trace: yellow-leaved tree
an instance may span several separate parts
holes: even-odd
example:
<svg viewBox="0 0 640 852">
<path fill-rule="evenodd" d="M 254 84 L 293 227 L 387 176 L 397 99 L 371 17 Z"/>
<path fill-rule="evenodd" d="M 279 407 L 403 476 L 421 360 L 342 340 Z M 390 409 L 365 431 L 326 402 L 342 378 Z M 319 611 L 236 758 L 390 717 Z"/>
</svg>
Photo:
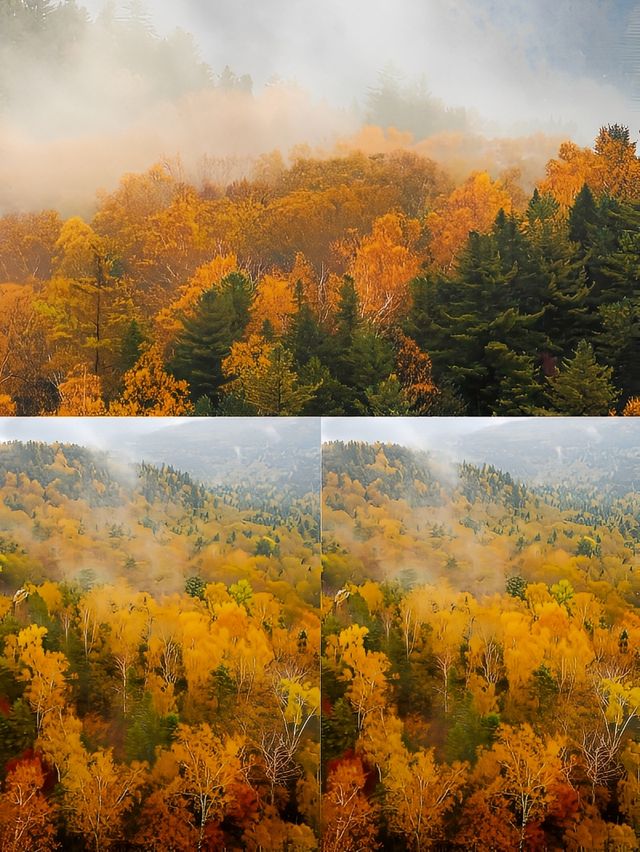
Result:
<svg viewBox="0 0 640 852">
<path fill-rule="evenodd" d="M 193 407 L 189 399 L 188 385 L 186 381 L 177 380 L 165 370 L 159 347 L 155 345 L 148 348 L 140 357 L 136 363 L 124 376 L 124 390 L 119 398 L 109 405 L 109 414 L 113 416 L 182 416 L 190 414 Z"/>
</svg>

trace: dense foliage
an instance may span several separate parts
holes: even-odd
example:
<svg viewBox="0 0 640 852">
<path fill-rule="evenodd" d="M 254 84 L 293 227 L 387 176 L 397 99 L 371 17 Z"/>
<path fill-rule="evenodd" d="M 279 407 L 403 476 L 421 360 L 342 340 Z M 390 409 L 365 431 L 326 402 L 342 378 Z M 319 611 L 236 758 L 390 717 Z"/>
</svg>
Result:
<svg viewBox="0 0 640 852">
<path fill-rule="evenodd" d="M 280 513 L 268 494 L 251 505 L 231 487 L 207 488 L 171 466 L 124 465 L 105 455 L 70 444 L 6 443 L 0 449 L 0 846 L 4 850 L 73 850 L 316 849 L 319 825 L 316 776 L 319 757 L 319 556 L 317 496 L 306 495 Z"/>
<path fill-rule="evenodd" d="M 324 455 L 323 551 L 325 598 L 323 630 L 323 697 L 324 832 L 326 849 L 471 849 L 475 850 L 604 849 L 632 850 L 638 848 L 640 659 L 638 494 L 619 496 L 606 485 L 578 491 L 548 485 L 539 489 L 489 465 L 448 465 L 442 459 L 391 445 L 327 444 Z"/>
<path fill-rule="evenodd" d="M 431 160 L 409 149 L 373 156 L 357 153 L 326 159 L 298 155 L 288 167 L 277 153 L 261 160 L 252 179 L 194 187 L 160 165 L 143 174 L 127 174 L 116 191 L 102 196 L 93 220 L 63 219 L 54 211 L 6 215 L 0 219 L 0 355 L 1 411 L 7 414 L 416 414 L 601 414 L 637 411 L 639 221 L 640 217 L 640 163 L 626 128 L 612 125 L 602 130 L 592 151 L 565 142 L 529 200 L 512 172 L 495 179 L 480 171 L 457 184 Z"/>
</svg>

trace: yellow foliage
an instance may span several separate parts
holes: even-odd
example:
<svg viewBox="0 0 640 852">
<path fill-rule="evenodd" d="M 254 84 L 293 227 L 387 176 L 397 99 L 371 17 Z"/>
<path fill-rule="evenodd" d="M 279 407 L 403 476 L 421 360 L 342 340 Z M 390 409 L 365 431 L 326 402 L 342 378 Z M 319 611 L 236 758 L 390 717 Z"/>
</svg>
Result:
<svg viewBox="0 0 640 852">
<path fill-rule="evenodd" d="M 0 394 L 0 416 L 15 416 L 16 412 L 16 407 L 15 403 L 11 397 L 7 394 Z"/>
<path fill-rule="evenodd" d="M 286 332 L 291 318 L 297 309 L 293 286 L 287 278 L 270 275 L 265 275 L 258 283 L 256 295 L 251 307 L 251 317 L 248 330 L 252 334 L 259 334 L 266 319 L 270 322 L 276 335 L 280 337 Z"/>
<path fill-rule="evenodd" d="M 426 225 L 430 235 L 429 252 L 435 266 L 445 269 L 451 269 L 460 250 L 466 242 L 469 232 L 474 231 L 482 233 L 490 230 L 500 209 L 510 214 L 512 207 L 512 200 L 509 193 L 500 181 L 493 181 L 487 172 L 477 172 L 472 175 L 433 211 L 427 215 Z"/>
<path fill-rule="evenodd" d="M 420 271 L 420 259 L 416 252 L 416 244 L 421 230 L 417 221 L 395 213 L 388 213 L 374 221 L 371 233 L 360 241 L 348 270 L 355 283 L 362 315 L 378 326 L 387 326 L 396 321 L 399 315 L 407 306 L 408 284 Z"/>
<path fill-rule="evenodd" d="M 175 379 L 165 371 L 158 345 L 149 348 L 142 354 L 132 369 L 124 374 L 124 389 L 120 398 L 109 405 L 109 414 L 113 416 L 183 416 L 191 413 L 193 407 L 188 397 L 188 385 L 186 381 L 180 381 Z"/>
<path fill-rule="evenodd" d="M 183 321 L 194 316 L 196 305 L 201 295 L 212 287 L 219 285 L 224 277 L 238 269 L 238 261 L 234 253 L 216 255 L 213 259 L 198 267 L 188 282 L 179 289 L 177 297 L 167 307 L 163 307 L 157 315 L 155 319 L 156 330 L 155 339 L 163 352 L 166 348 L 167 344 L 171 342 L 182 328 Z"/>
<path fill-rule="evenodd" d="M 87 370 L 86 365 L 76 367 L 58 387 L 61 400 L 60 405 L 56 413 L 59 416 L 101 416 L 106 414 L 106 407 L 102 398 L 102 391 L 100 377 Z"/>
</svg>

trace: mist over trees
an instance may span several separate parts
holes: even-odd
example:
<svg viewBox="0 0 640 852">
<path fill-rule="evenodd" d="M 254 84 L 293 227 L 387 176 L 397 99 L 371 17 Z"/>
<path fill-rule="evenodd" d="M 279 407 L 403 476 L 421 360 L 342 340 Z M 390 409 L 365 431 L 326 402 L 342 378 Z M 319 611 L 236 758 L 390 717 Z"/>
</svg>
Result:
<svg viewBox="0 0 640 852">
<path fill-rule="evenodd" d="M 637 846 L 637 722 L 640 706 L 638 683 L 638 496 L 634 490 L 620 492 L 610 470 L 617 457 L 579 455 L 558 484 L 537 487 L 489 464 L 451 463 L 445 458 L 396 445 L 332 442 L 324 446 L 323 534 L 325 610 L 323 625 L 323 826 L 328 849 L 478 849 L 592 848 L 594 844 L 632 850 Z M 592 484 L 571 487 L 572 477 L 587 467 Z M 532 445 L 545 428 L 540 423 L 528 433 Z M 346 814 L 340 805 L 348 798 L 353 805 Z"/>
<path fill-rule="evenodd" d="M 0 847 L 4 850 L 105 850 L 119 848 L 193 850 L 229 846 L 258 849 L 267 842 L 311 850 L 317 848 L 319 665 L 319 503 L 317 491 L 279 502 L 266 478 L 255 477 L 251 495 L 238 477 L 212 489 L 170 465 L 127 465 L 109 455 L 68 443 L 13 442 L 0 444 Z"/>
<path fill-rule="evenodd" d="M 637 287 L 640 162 L 626 126 L 603 126 L 592 149 L 564 142 L 530 195 L 523 188 L 517 171 L 506 169 L 497 178 L 478 170 L 459 182 L 429 157 L 404 149 L 369 155 L 359 151 L 322 159 L 303 152 L 288 166 L 277 152 L 261 158 L 250 178 L 194 186 L 165 165 L 123 176 L 115 192 L 101 194 L 94 218 L 63 217 L 52 209 L 0 218 L 0 298 L 4 307 L 0 330 L 2 410 L 5 414 L 224 415 L 552 414 L 583 415 L 634 412 L 638 395 L 638 298 Z"/>
</svg>

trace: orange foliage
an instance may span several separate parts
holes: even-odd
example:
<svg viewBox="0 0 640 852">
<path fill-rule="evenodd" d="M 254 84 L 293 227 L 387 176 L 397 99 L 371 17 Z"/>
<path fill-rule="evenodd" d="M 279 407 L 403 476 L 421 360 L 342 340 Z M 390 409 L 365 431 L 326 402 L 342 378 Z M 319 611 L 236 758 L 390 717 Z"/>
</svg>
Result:
<svg viewBox="0 0 640 852">
<path fill-rule="evenodd" d="M 55 807 L 47 801 L 42 792 L 45 779 L 41 763 L 36 759 L 21 761 L 8 773 L 3 791 L 0 795 L 0 848 L 5 852 L 49 852 L 60 847 L 56 842 Z"/>
<path fill-rule="evenodd" d="M 472 175 L 433 211 L 426 217 L 426 224 L 430 234 L 429 252 L 434 265 L 446 270 L 451 269 L 460 250 L 467 240 L 470 231 L 485 232 L 490 230 L 500 209 L 510 214 L 512 208 L 512 198 L 502 182 L 492 180 L 487 172 L 477 172 Z"/>
<path fill-rule="evenodd" d="M 371 233 L 360 241 L 349 268 L 349 274 L 353 277 L 360 301 L 361 314 L 379 326 L 389 326 L 407 306 L 408 284 L 419 272 L 420 260 L 416 251 L 416 244 L 420 234 L 419 223 L 400 214 L 389 213 L 375 220 Z"/>
<path fill-rule="evenodd" d="M 57 387 L 62 401 L 57 411 L 57 416 L 101 416 L 106 414 L 106 408 L 102 398 L 101 382 L 99 376 L 89 372 L 85 366 L 80 366 L 70 373 L 66 380 Z"/>
<path fill-rule="evenodd" d="M 238 262 L 234 253 L 216 255 L 213 259 L 199 267 L 187 283 L 180 287 L 177 297 L 166 307 L 159 312 L 155 319 L 156 329 L 155 339 L 164 349 L 169 341 L 173 340 L 182 327 L 183 320 L 193 317 L 197 303 L 201 295 L 212 287 L 218 285 L 224 277 L 238 269 Z"/>
<path fill-rule="evenodd" d="M 594 149 L 581 148 L 571 142 L 564 142 L 560 147 L 557 159 L 551 159 L 546 168 L 547 177 L 539 185 L 541 192 L 552 194 L 563 208 L 569 208 L 584 184 L 588 184 L 594 195 L 609 195 L 623 201 L 631 201 L 637 198 L 638 186 L 640 182 L 640 160 L 636 155 L 635 144 L 612 136 L 607 129 L 603 129 L 597 138 Z"/>
<path fill-rule="evenodd" d="M 369 801 L 364 791 L 366 776 L 361 760 L 357 758 L 341 760 L 329 775 L 327 781 L 327 790 L 323 803 L 323 852 L 357 852 L 362 849 L 373 850 L 378 849 L 380 844 L 376 842 L 376 821 L 378 817 L 378 808 Z"/>
<path fill-rule="evenodd" d="M 124 390 L 120 398 L 109 405 L 109 414 L 115 416 L 181 416 L 189 414 L 193 408 L 188 398 L 188 385 L 186 381 L 177 381 L 164 370 L 158 345 L 147 348 L 132 369 L 124 375 Z"/>
<path fill-rule="evenodd" d="M 413 340 L 405 335 L 401 335 L 400 345 L 396 359 L 397 374 L 404 391 L 410 403 L 417 413 L 424 413 L 439 392 L 432 378 L 432 364 L 428 354 L 423 352 Z"/>
<path fill-rule="evenodd" d="M 623 416 L 640 416 L 640 397 L 631 397 L 627 402 L 622 412 Z"/>
<path fill-rule="evenodd" d="M 251 308 L 251 317 L 249 325 L 249 333 L 259 333 L 265 321 L 270 322 L 277 336 L 281 336 L 286 332 L 289 322 L 297 307 L 293 287 L 289 280 L 283 276 L 265 275 L 260 281 L 257 288 L 256 295 Z"/>
</svg>

